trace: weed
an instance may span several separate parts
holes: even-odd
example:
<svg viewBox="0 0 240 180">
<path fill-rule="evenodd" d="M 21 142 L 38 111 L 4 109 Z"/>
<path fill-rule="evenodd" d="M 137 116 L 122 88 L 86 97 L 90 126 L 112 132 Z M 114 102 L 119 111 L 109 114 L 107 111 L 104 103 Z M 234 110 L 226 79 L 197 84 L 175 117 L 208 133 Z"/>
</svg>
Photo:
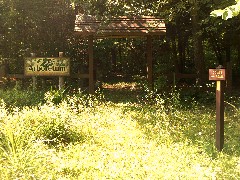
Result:
<svg viewBox="0 0 240 180">
<path fill-rule="evenodd" d="M 226 97 L 225 120 L 225 142 L 223 151 L 219 153 L 215 147 L 215 109 L 210 100 L 206 104 L 201 103 L 200 98 L 192 99 L 180 91 L 173 91 L 168 94 L 147 91 L 143 92 L 138 101 L 130 101 L 123 96 L 121 101 L 108 101 L 109 97 L 104 98 L 104 91 L 93 95 L 84 94 L 81 90 L 76 90 L 70 94 L 66 92 L 51 91 L 46 93 L 44 102 L 42 95 L 30 106 L 26 106 L 22 103 L 19 109 L 17 105 L 9 111 L 9 102 L 14 102 L 16 97 L 20 97 L 21 92 L 14 91 L 18 94 L 6 98 L 7 102 L 1 102 L 0 107 L 0 179 L 7 179 L 239 179 L 240 175 L 239 133 L 239 98 Z"/>
</svg>

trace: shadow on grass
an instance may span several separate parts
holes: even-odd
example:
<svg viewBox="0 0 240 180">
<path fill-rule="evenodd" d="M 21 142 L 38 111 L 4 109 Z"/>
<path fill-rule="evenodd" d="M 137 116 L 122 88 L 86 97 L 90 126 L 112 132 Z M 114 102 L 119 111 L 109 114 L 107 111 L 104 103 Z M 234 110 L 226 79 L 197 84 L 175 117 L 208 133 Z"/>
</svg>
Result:
<svg viewBox="0 0 240 180">
<path fill-rule="evenodd" d="M 115 103 L 136 103 L 139 101 L 139 97 L 143 94 L 143 90 L 140 89 L 135 82 L 125 83 L 127 82 L 119 82 L 117 83 L 107 83 L 103 84 L 103 89 L 102 91 L 107 101 L 109 101 Z"/>
</svg>

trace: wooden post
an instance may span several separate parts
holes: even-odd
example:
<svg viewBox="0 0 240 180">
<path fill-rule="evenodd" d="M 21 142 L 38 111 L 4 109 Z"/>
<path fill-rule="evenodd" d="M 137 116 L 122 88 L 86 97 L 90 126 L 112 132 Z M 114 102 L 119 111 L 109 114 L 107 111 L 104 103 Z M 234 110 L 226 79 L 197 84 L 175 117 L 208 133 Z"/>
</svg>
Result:
<svg viewBox="0 0 240 180">
<path fill-rule="evenodd" d="M 224 141 L 224 93 L 223 95 L 224 82 L 222 81 L 216 81 L 216 146 L 219 151 L 221 151 L 223 147 Z"/>
<path fill-rule="evenodd" d="M 59 76 L 59 90 L 62 90 L 60 89 L 64 88 L 64 77 L 63 76 Z M 63 57 L 63 52 L 59 52 L 59 57 Z"/>
<path fill-rule="evenodd" d="M 220 152 L 223 148 L 224 142 L 224 88 L 226 77 L 225 73 L 226 75 L 225 69 L 220 65 L 215 69 L 209 69 L 209 80 L 215 80 L 216 82 L 216 147 Z"/>
<path fill-rule="evenodd" d="M 32 77 L 33 90 L 35 91 L 36 90 L 37 82 L 37 77 L 35 76 Z M 31 57 L 36 57 L 36 54 L 35 53 L 31 53 Z"/>
<path fill-rule="evenodd" d="M 89 92 L 90 94 L 94 94 L 95 90 L 94 85 L 94 65 L 93 50 L 93 37 L 92 35 L 88 37 L 88 47 L 89 63 Z"/>
<path fill-rule="evenodd" d="M 147 78 L 149 85 L 150 89 L 153 89 L 153 59 L 152 50 L 153 52 L 152 47 L 152 38 L 151 36 L 147 36 Z"/>
<path fill-rule="evenodd" d="M 231 52 L 231 43 L 230 43 L 232 38 L 231 35 L 232 34 L 228 31 L 227 31 L 224 37 L 225 43 L 225 50 L 226 58 L 225 56 L 226 66 L 227 75 L 226 80 L 227 85 L 226 88 L 227 86 L 227 91 L 231 92 L 232 88 L 232 67 Z"/>
</svg>

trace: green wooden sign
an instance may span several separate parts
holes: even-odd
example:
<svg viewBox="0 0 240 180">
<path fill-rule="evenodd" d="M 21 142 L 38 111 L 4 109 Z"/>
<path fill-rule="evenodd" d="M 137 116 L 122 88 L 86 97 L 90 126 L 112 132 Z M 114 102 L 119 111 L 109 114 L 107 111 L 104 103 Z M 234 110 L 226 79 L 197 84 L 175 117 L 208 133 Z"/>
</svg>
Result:
<svg viewBox="0 0 240 180">
<path fill-rule="evenodd" d="M 27 57 L 29 58 L 25 58 L 24 65 L 24 74 L 27 76 L 69 76 L 70 74 L 70 60 L 69 58 L 61 57 Z"/>
</svg>

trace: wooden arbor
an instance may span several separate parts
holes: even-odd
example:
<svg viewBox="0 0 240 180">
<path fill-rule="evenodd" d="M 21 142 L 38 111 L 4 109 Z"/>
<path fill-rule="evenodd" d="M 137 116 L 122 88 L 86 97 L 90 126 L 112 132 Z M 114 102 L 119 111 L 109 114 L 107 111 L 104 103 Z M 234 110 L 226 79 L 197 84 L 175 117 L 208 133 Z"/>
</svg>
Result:
<svg viewBox="0 0 240 180">
<path fill-rule="evenodd" d="M 75 22 L 75 28 L 74 30 L 77 36 L 81 38 L 88 38 L 88 47 L 89 69 L 88 75 L 89 81 L 89 92 L 94 93 L 95 78 L 94 77 L 94 67 L 93 44 L 93 40 L 97 38 L 112 38 L 135 37 L 147 37 L 147 50 L 146 48 L 147 56 L 147 74 L 148 82 L 152 88 L 153 82 L 153 67 L 152 44 L 152 36 L 161 36 L 166 34 L 166 27 L 163 19 L 154 17 L 147 16 L 125 17 L 111 18 L 105 21 L 101 20 L 98 20 L 91 16 L 83 15 L 77 15 Z"/>
</svg>

